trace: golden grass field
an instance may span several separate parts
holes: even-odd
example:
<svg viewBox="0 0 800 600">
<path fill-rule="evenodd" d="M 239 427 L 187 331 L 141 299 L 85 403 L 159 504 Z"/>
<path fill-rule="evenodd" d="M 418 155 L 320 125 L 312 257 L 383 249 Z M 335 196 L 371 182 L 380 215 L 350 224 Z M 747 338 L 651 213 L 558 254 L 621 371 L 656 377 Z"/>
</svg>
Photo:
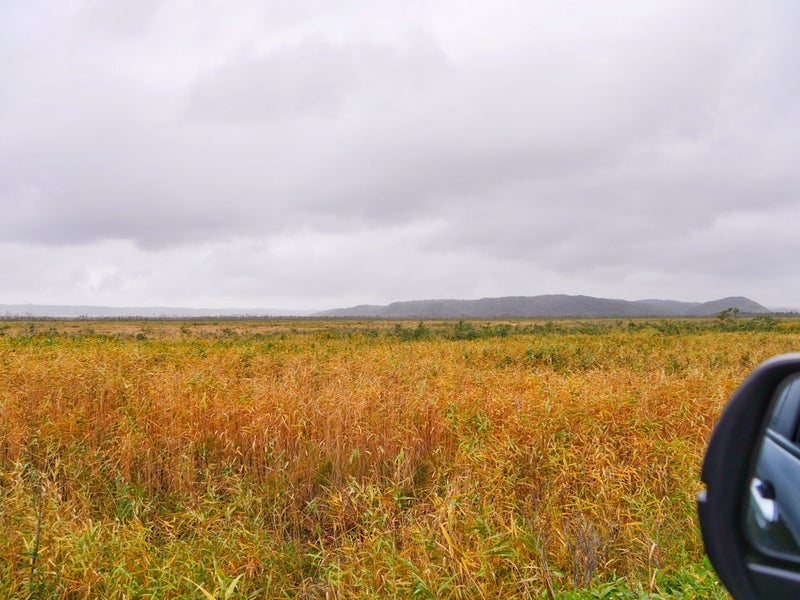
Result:
<svg viewBox="0 0 800 600">
<path fill-rule="evenodd" d="M 322 321 L 0 321 L 0 597 L 61 598 L 463 598 L 726 597 L 704 558 L 693 507 L 705 443 L 729 395 L 753 367 L 770 356 L 800 349 L 800 323 L 763 319 L 722 321 L 392 322 Z"/>
</svg>

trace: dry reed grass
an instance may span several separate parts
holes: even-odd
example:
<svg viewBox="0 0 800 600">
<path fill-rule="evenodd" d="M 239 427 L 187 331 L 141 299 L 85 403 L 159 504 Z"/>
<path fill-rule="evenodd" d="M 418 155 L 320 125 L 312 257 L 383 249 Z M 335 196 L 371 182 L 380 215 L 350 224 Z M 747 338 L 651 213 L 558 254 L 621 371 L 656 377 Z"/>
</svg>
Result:
<svg viewBox="0 0 800 600">
<path fill-rule="evenodd" d="M 254 325 L 215 333 L 208 323 L 156 336 L 128 329 L 124 334 L 64 332 L 41 325 L 0 336 L 0 591 L 10 596 L 74 598 L 214 596 L 271 597 L 551 597 L 607 582 L 623 582 L 625 589 L 666 594 L 682 578 L 724 597 L 703 564 L 693 509 L 700 458 L 712 425 L 733 388 L 762 358 L 798 348 L 797 333 L 704 331 L 673 336 L 651 328 L 612 327 L 596 333 L 525 333 L 465 340 L 436 337 L 400 342 L 389 327 L 348 323 L 300 325 L 282 322 L 271 333 Z"/>
</svg>

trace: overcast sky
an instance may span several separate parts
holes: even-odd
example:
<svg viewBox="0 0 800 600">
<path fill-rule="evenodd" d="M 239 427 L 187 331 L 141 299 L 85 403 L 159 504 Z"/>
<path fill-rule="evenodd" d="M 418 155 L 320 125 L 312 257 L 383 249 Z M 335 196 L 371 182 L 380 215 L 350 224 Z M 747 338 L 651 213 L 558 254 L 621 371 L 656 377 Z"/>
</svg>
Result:
<svg viewBox="0 0 800 600">
<path fill-rule="evenodd" d="M 800 306 L 800 5 L 796 0 L 479 2 L 381 1 L 1 0 L 0 22 L 0 303 L 25 303 L 319 309 L 396 300 L 566 293 L 630 299 L 661 298 L 700 301 L 741 294 L 769 306 Z"/>
</svg>

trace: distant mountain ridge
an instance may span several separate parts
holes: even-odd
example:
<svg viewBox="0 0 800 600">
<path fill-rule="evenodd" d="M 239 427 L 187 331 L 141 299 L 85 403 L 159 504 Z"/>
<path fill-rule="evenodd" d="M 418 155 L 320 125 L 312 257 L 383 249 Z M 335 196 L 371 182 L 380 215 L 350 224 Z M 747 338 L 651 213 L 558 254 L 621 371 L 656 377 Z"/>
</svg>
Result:
<svg viewBox="0 0 800 600">
<path fill-rule="evenodd" d="M 424 300 L 395 302 L 388 305 L 364 305 L 323 311 L 313 315 L 322 317 L 407 318 L 566 318 L 639 317 L 703 317 L 714 316 L 727 309 L 736 309 L 741 314 L 765 314 L 771 312 L 767 308 L 745 297 L 729 297 L 707 302 L 687 302 L 653 299 L 632 301 L 616 299 L 609 299 L 580 295 L 559 295 L 497 297 L 474 300 Z"/>
<path fill-rule="evenodd" d="M 163 318 L 203 318 L 226 317 L 236 318 L 293 317 L 321 317 L 445 319 L 472 318 L 564 318 L 639 317 L 697 317 L 714 316 L 727 309 L 737 309 L 741 315 L 770 313 L 769 309 L 745 297 L 730 297 L 708 302 L 685 302 L 653 299 L 632 301 L 576 295 L 541 295 L 486 298 L 475 300 L 421 300 L 396 302 L 386 305 L 361 305 L 318 312 L 280 309 L 213 309 L 170 307 L 123 307 L 25 304 L 19 305 L 0 305 L 0 318 Z"/>
</svg>

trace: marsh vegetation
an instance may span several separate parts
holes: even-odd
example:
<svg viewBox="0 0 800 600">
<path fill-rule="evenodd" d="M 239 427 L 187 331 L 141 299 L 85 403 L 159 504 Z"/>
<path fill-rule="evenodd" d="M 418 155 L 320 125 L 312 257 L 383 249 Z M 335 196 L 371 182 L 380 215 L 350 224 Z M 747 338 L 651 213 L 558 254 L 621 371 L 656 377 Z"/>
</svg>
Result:
<svg viewBox="0 0 800 600">
<path fill-rule="evenodd" d="M 700 461 L 710 431 L 731 392 L 755 365 L 772 355 L 797 349 L 800 341 L 797 321 L 712 318 L 706 321 L 413 322 L 352 321 L 50 321 L 0 323 L 0 597 L 82 598 L 183 597 L 321 598 L 356 597 L 506 598 L 589 597 L 726 597 L 704 558 L 693 512 Z"/>
</svg>

